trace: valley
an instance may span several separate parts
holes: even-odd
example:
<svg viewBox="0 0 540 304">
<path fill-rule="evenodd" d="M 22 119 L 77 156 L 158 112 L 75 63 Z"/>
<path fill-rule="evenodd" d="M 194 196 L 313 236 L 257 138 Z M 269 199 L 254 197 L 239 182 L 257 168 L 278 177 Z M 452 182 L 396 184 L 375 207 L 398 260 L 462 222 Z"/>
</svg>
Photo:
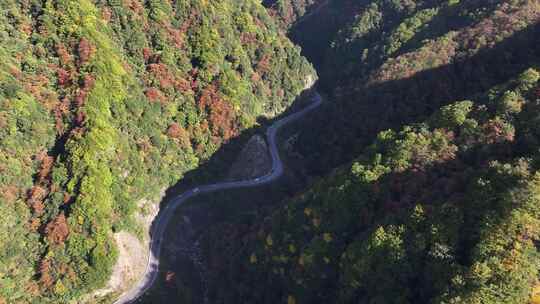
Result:
<svg viewBox="0 0 540 304">
<path fill-rule="evenodd" d="M 0 232 L 0 303 L 114 303 L 315 303 L 538 304 L 540 273 L 540 3 L 536 0 L 263 0 L 168 0 L 70 1 L 6 0 L 0 4 L 0 212 L 4 220 Z"/>
</svg>

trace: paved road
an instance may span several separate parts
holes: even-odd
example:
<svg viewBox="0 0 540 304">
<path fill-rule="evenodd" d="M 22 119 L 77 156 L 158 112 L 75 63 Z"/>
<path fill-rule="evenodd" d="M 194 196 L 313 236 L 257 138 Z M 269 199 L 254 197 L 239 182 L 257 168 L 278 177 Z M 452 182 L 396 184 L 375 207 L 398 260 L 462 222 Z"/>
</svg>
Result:
<svg viewBox="0 0 540 304">
<path fill-rule="evenodd" d="M 124 293 L 114 304 L 126 304 L 138 298 L 152 286 L 158 276 L 159 264 L 159 258 L 161 250 L 161 245 L 165 230 L 168 223 L 173 215 L 175 210 L 189 199 L 203 193 L 208 193 L 220 190 L 238 188 L 259 186 L 270 182 L 280 177 L 283 173 L 283 164 L 280 158 L 276 142 L 276 135 L 280 128 L 289 123 L 300 118 L 308 112 L 319 106 L 322 102 L 321 96 L 315 92 L 312 103 L 302 110 L 285 117 L 277 121 L 267 129 L 266 134 L 272 160 L 272 169 L 265 175 L 254 179 L 231 182 L 225 182 L 201 186 L 193 188 L 177 196 L 166 204 L 165 208 L 160 212 L 154 221 L 153 228 L 151 232 L 150 249 L 149 257 L 145 272 L 139 282 L 130 290 Z"/>
</svg>

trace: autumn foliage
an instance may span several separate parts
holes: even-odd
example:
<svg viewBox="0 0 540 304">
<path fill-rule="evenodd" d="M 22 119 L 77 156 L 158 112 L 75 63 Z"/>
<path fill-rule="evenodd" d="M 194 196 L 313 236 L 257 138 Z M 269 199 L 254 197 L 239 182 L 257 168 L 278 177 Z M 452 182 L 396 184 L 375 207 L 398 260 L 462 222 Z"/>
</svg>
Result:
<svg viewBox="0 0 540 304">
<path fill-rule="evenodd" d="M 139 211 L 136 202 L 149 198 L 179 180 L 187 170 L 192 170 L 209 158 L 228 140 L 255 123 L 255 119 L 274 104 L 289 105 L 301 90 L 304 76 L 314 73 L 312 68 L 285 36 L 277 31 L 272 20 L 265 17 L 264 9 L 252 0 L 196 1 L 81 1 L 48 2 L 0 1 L 0 23 L 3 32 L 0 50 L 0 216 L 7 219 L 1 227 L 0 247 L 2 283 L 0 298 L 8 303 L 57 303 L 78 302 L 82 296 L 105 285 L 117 257 L 112 233 L 123 230 L 136 231 L 142 229 L 134 218 Z M 251 87 L 252 63 L 265 54 L 273 58 L 284 58 L 284 64 L 271 66 L 259 85 L 269 87 L 287 86 L 288 95 L 270 99 Z M 239 38 L 248 30 L 268 44 L 255 41 L 244 46 Z M 200 98 L 204 95 L 204 105 L 199 107 Z"/>
<path fill-rule="evenodd" d="M 64 213 L 59 214 L 54 220 L 47 224 L 45 231 L 46 236 L 50 243 L 58 245 L 63 243 L 69 235 L 69 229 Z"/>
<path fill-rule="evenodd" d="M 89 40 L 85 38 L 81 38 L 78 45 L 79 65 L 83 65 L 87 63 L 95 52 L 95 46 L 91 44 Z"/>
</svg>

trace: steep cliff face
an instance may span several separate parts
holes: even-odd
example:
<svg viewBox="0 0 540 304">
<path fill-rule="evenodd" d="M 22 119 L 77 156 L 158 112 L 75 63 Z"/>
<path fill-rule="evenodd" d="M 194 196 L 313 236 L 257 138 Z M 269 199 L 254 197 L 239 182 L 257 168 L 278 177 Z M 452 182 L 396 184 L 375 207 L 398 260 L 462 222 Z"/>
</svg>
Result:
<svg viewBox="0 0 540 304">
<path fill-rule="evenodd" d="M 253 0 L 215 1 L 141 1 L 137 0 L 111 1 L 23 1 L 7 0 L 0 3 L 0 172 L 0 213 L 3 219 L 0 233 L 0 303 L 51 303 L 68 302 L 104 284 L 110 274 L 117 252 L 111 237 L 112 230 L 137 231 L 133 215 L 139 212 L 136 201 L 157 195 L 160 189 L 181 179 L 184 173 L 206 159 L 224 143 L 255 123 L 257 115 L 273 116 L 284 110 L 315 75 L 311 67 L 278 28 L 261 5 Z"/>
<path fill-rule="evenodd" d="M 317 115 L 302 125 L 293 151 L 303 156 L 312 176 L 319 176 L 318 182 L 282 202 L 283 206 L 261 216 L 255 216 L 241 224 L 224 223 L 207 234 L 207 258 L 214 266 L 210 293 L 219 303 L 526 303 L 537 300 L 540 253 L 539 155 L 540 139 L 537 124 L 540 101 L 540 7 L 538 1 L 360 1 L 335 0 L 328 7 L 292 26 L 289 33 L 317 66 L 328 101 Z M 218 231 L 226 231 L 235 237 L 227 238 Z"/>
</svg>

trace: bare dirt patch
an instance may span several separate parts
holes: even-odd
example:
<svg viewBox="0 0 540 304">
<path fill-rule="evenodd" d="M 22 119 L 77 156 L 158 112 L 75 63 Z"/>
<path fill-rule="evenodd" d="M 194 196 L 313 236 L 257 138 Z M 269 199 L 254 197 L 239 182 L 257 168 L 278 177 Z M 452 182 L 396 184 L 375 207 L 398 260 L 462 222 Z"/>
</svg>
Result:
<svg viewBox="0 0 540 304">
<path fill-rule="evenodd" d="M 262 136 L 258 135 L 254 135 L 247 143 L 240 153 L 236 160 L 231 167 L 227 176 L 228 181 L 248 179 L 251 179 L 262 176 L 268 173 L 272 166 L 272 162 L 268 152 L 268 148 L 266 143 Z"/>
<path fill-rule="evenodd" d="M 138 202 L 139 212 L 134 216 L 143 229 L 142 240 L 132 233 L 124 231 L 114 233 L 113 237 L 116 243 L 118 251 L 118 258 L 113 268 L 112 274 L 106 286 L 92 293 L 84 300 L 80 303 L 94 303 L 97 299 L 102 298 L 113 293 L 119 293 L 130 288 L 144 273 L 148 259 L 149 240 L 150 240 L 149 230 L 153 221 L 159 210 L 159 205 L 165 194 L 165 188 L 160 193 L 158 198 L 154 200 L 150 200 L 144 199 Z"/>
</svg>

